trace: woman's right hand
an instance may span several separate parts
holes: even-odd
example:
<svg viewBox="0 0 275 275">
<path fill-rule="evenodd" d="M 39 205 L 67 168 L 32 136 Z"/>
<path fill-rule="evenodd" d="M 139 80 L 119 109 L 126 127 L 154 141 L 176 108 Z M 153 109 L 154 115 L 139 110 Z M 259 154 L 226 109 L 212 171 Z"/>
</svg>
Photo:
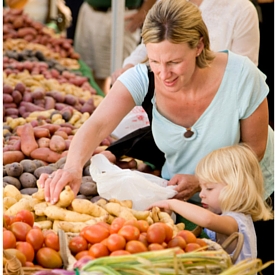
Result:
<svg viewBox="0 0 275 275">
<path fill-rule="evenodd" d="M 58 170 L 49 175 L 49 174 L 42 173 L 39 178 L 38 182 L 41 188 L 44 188 L 45 200 L 46 202 L 50 202 L 51 204 L 55 204 L 59 200 L 59 196 L 61 192 L 66 185 L 69 185 L 76 196 L 80 188 L 82 177 L 82 169 L 79 171 L 72 169 L 58 169 Z"/>
</svg>

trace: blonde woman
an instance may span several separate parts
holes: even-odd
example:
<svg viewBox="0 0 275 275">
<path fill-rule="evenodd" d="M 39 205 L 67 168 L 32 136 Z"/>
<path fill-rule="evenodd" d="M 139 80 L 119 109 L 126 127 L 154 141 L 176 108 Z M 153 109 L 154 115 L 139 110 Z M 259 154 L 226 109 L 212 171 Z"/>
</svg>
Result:
<svg viewBox="0 0 275 275">
<path fill-rule="evenodd" d="M 151 205 L 149 209 L 156 206 L 162 209 L 173 211 L 184 217 L 188 220 L 202 227 L 211 239 L 219 243 L 223 243 L 233 232 L 241 232 L 244 236 L 244 245 L 236 263 L 244 259 L 251 258 L 257 258 L 257 249 L 256 236 L 253 221 L 273 219 L 273 212 L 264 200 L 264 182 L 262 172 L 257 158 L 250 148 L 244 144 L 239 144 L 215 150 L 203 158 L 198 164 L 196 168 L 196 175 L 200 183 L 201 188 L 200 195 L 202 207 L 184 201 L 173 199 L 160 201 Z M 228 253 L 233 254 L 232 248 L 230 246 Z"/>
</svg>

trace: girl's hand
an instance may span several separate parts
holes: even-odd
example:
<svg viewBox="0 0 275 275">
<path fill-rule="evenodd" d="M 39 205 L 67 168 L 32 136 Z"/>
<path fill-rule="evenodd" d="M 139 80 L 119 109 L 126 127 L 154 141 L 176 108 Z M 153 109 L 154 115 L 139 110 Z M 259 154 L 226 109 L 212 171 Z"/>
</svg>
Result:
<svg viewBox="0 0 275 275">
<path fill-rule="evenodd" d="M 190 199 L 195 193 L 200 192 L 200 188 L 199 183 L 195 176 L 194 175 L 184 174 L 178 174 L 173 177 L 172 177 L 170 181 L 168 181 L 168 186 L 171 185 L 175 186 L 175 188 L 174 189 L 179 193 L 173 197 L 176 199 L 182 200 L 186 201 Z"/>
<path fill-rule="evenodd" d="M 153 207 L 157 207 L 161 209 L 163 209 L 169 212 L 170 208 L 169 201 L 167 200 L 161 200 L 163 201 L 158 201 L 150 205 L 147 209 L 147 210 L 151 210 Z"/>
<path fill-rule="evenodd" d="M 44 173 L 40 175 L 39 181 L 38 181 L 41 188 L 44 188 L 45 200 L 47 202 L 51 202 L 49 203 L 54 204 L 59 200 L 59 196 L 61 192 L 66 185 L 69 185 L 76 196 L 80 188 L 82 177 L 82 168 L 79 172 L 73 169 L 58 169 L 58 170 L 54 172 L 50 175 Z"/>
</svg>

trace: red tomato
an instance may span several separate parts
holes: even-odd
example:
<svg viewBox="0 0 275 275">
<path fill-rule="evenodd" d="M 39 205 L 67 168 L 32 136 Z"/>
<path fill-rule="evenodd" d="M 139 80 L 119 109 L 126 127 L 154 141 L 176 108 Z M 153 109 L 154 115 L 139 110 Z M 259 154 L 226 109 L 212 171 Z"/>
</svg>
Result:
<svg viewBox="0 0 275 275">
<path fill-rule="evenodd" d="M 138 220 L 132 219 L 128 220 L 122 225 L 132 225 L 136 227 L 140 230 L 139 225 L 139 224 Z"/>
<path fill-rule="evenodd" d="M 23 209 L 19 211 L 15 216 L 17 220 L 17 221 L 21 221 L 26 223 L 30 225 L 32 227 L 34 223 L 34 217 L 33 213 L 28 210 L 24 209 Z"/>
<path fill-rule="evenodd" d="M 148 250 L 151 251 L 159 250 L 163 250 L 164 248 L 161 244 L 157 243 L 152 243 L 148 246 Z"/>
<path fill-rule="evenodd" d="M 107 238 L 107 245 L 108 249 L 112 252 L 118 250 L 123 250 L 125 248 L 126 242 L 125 238 L 121 235 L 116 233 L 112 234 Z"/>
<path fill-rule="evenodd" d="M 34 263 L 32 262 L 26 261 L 25 266 L 28 267 L 34 267 Z"/>
<path fill-rule="evenodd" d="M 165 240 L 166 244 L 167 243 L 172 239 L 173 235 L 173 231 L 172 227 L 164 223 L 163 223 L 165 230 L 165 237 L 166 235 Z"/>
<path fill-rule="evenodd" d="M 143 242 L 145 246 L 148 247 L 147 235 L 146 237 L 147 234 L 144 232 L 143 231 L 140 235 L 138 240 L 142 242 L 142 244 Z"/>
<path fill-rule="evenodd" d="M 108 256 L 117 256 L 126 255 L 130 255 L 131 253 L 125 250 L 119 250 L 111 252 L 112 253 Z"/>
<path fill-rule="evenodd" d="M 168 248 L 179 247 L 183 249 L 185 249 L 186 245 L 186 241 L 180 236 L 176 236 L 170 240 L 167 245 Z"/>
<path fill-rule="evenodd" d="M 36 260 L 38 264 L 45 268 L 53 269 L 57 268 L 61 268 L 63 263 L 62 264 L 62 259 L 59 253 L 53 249 L 48 247 L 43 247 L 39 249 L 36 254 Z"/>
<path fill-rule="evenodd" d="M 165 241 L 166 235 L 166 230 L 164 226 L 164 223 L 160 222 L 158 222 L 150 225 L 147 231 L 147 241 L 150 243 L 157 243 L 161 244 Z"/>
<path fill-rule="evenodd" d="M 75 259 L 78 260 L 84 257 L 88 256 L 93 257 L 91 256 L 90 255 L 88 250 L 84 250 L 80 252 L 75 255 Z"/>
<path fill-rule="evenodd" d="M 74 236 L 69 242 L 69 248 L 72 254 L 75 255 L 80 252 L 88 249 L 88 244 L 85 238 L 79 235 L 78 236 Z"/>
<path fill-rule="evenodd" d="M 33 248 L 32 245 L 27 242 L 17 242 L 16 245 L 16 249 L 22 252 L 26 257 L 26 261 L 31 262 L 35 259 L 34 258 L 35 253 Z"/>
<path fill-rule="evenodd" d="M 108 256 L 110 252 L 109 253 L 108 247 L 101 243 L 96 243 L 92 245 L 89 249 L 89 255 L 90 255 L 95 258 L 99 258 L 101 257 Z"/>
<path fill-rule="evenodd" d="M 15 248 L 16 246 L 16 238 L 14 234 L 9 230 L 5 230 L 3 233 L 3 249 L 11 248 Z"/>
<path fill-rule="evenodd" d="M 147 231 L 149 227 L 149 223 L 145 220 L 138 220 L 138 221 L 140 232 L 147 232 Z"/>
<path fill-rule="evenodd" d="M 89 225 L 83 228 L 81 234 L 87 241 L 93 244 L 95 243 L 99 243 L 110 235 L 109 230 L 102 226 L 97 224 L 93 224 L 95 225 Z"/>
<path fill-rule="evenodd" d="M 185 252 L 189 252 L 194 251 L 202 247 L 197 243 L 187 243 L 185 248 Z"/>
<path fill-rule="evenodd" d="M 117 233 L 119 231 L 126 221 L 124 218 L 120 217 L 116 217 L 112 222 L 110 226 L 110 234 L 115 233 Z"/>
<path fill-rule="evenodd" d="M 45 236 L 44 241 L 45 246 L 53 249 L 56 251 L 59 251 L 60 248 L 59 243 L 59 236 L 54 232 L 52 233 L 50 233 Z"/>
<path fill-rule="evenodd" d="M 106 223 L 108 222 L 99 221 L 101 222 L 97 222 L 97 224 L 102 226 L 109 230 L 110 230 L 110 224 Z"/>
<path fill-rule="evenodd" d="M 125 250 L 131 253 L 132 254 L 148 251 L 147 247 L 141 242 L 137 240 L 130 240 L 132 241 L 128 241 L 126 245 Z"/>
<path fill-rule="evenodd" d="M 10 230 L 12 231 L 15 236 L 17 241 L 26 241 L 26 237 L 27 233 L 33 228 L 28 224 L 23 222 L 15 222 L 11 224 Z"/>
<path fill-rule="evenodd" d="M 140 234 L 140 230 L 136 227 L 132 225 L 124 225 L 118 232 L 118 234 L 122 235 L 126 240 L 127 241 L 134 240 L 138 240 Z"/>
<path fill-rule="evenodd" d="M 36 251 L 42 247 L 44 243 L 44 236 L 42 230 L 39 228 L 33 228 L 27 233 L 26 237 L 26 241 L 31 244 L 35 251 Z"/>
<path fill-rule="evenodd" d="M 196 239 L 197 239 L 194 233 L 188 230 L 182 230 L 178 232 L 177 235 L 183 237 L 185 239 L 186 243 L 196 243 Z"/>
</svg>

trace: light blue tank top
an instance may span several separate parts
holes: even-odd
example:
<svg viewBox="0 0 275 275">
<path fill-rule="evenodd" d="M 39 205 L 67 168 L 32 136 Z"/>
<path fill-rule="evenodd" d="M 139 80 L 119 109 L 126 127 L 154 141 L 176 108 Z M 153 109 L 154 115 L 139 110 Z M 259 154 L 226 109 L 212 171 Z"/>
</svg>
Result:
<svg viewBox="0 0 275 275">
<path fill-rule="evenodd" d="M 206 155 L 216 149 L 227 146 L 239 143 L 240 139 L 240 120 L 247 118 L 253 113 L 268 94 L 269 89 L 265 81 L 266 77 L 248 58 L 235 54 L 230 51 L 224 51 L 228 53 L 228 63 L 219 89 L 211 103 L 205 111 L 192 127 L 194 134 L 190 139 L 183 136 L 187 129 L 170 121 L 158 112 L 155 103 L 155 96 L 152 100 L 153 106 L 153 113 L 152 128 L 155 141 L 160 150 L 165 153 L 166 160 L 162 170 L 162 177 L 168 180 L 172 178 L 175 174 L 194 174 L 197 163 Z M 149 81 L 147 68 L 145 64 L 139 64 L 128 70 L 118 78 L 130 92 L 136 104 L 141 105 L 148 90 Z M 265 155 L 260 164 L 265 178 L 265 199 L 274 192 L 274 131 L 269 126 L 268 139 Z M 198 195 L 194 200 L 199 201 Z"/>
</svg>

